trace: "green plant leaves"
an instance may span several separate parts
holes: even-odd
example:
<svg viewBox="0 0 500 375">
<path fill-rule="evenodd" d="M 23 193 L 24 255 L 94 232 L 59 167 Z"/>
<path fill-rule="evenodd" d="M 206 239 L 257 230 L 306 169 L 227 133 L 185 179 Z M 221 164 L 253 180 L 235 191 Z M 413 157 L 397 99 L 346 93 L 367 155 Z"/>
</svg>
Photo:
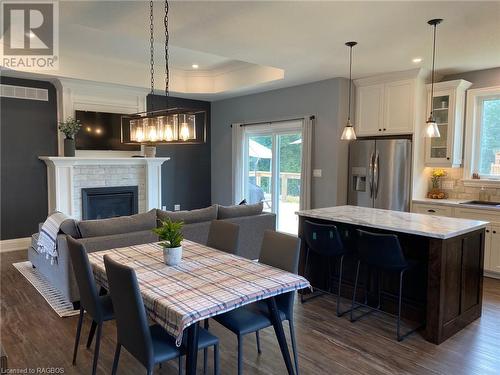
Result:
<svg viewBox="0 0 500 375">
<path fill-rule="evenodd" d="M 161 221 L 161 225 L 157 228 L 152 229 L 153 232 L 158 235 L 158 236 L 161 241 L 165 241 L 161 245 L 165 247 L 173 248 L 181 246 L 181 243 L 183 239 L 182 228 L 184 224 L 183 222 L 175 222 L 170 219 L 164 220 L 166 221 Z"/>
</svg>

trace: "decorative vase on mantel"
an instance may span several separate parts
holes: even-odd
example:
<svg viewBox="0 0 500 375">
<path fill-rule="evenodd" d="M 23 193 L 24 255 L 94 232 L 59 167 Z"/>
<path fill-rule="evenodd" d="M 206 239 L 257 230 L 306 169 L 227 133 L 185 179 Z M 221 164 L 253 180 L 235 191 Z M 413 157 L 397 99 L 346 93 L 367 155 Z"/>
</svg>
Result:
<svg viewBox="0 0 500 375">
<path fill-rule="evenodd" d="M 65 135 L 64 144 L 64 157 L 75 157 L 75 137 L 81 127 L 80 121 L 75 119 L 72 117 L 68 117 L 65 121 L 59 122 L 58 129 Z"/>
<path fill-rule="evenodd" d="M 67 157 L 74 157 L 75 155 L 75 139 L 73 138 L 65 138 L 64 141 L 64 156 Z"/>
</svg>

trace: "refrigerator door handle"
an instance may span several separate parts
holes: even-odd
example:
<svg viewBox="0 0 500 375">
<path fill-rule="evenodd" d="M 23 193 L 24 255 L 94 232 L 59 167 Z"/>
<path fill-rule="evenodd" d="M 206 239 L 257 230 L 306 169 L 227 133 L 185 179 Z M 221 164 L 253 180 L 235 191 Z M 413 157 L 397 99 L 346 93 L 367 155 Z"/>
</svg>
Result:
<svg viewBox="0 0 500 375">
<path fill-rule="evenodd" d="M 379 177 L 380 176 L 379 169 L 379 151 L 377 150 L 375 154 L 375 159 L 373 168 L 374 180 L 373 194 L 375 199 L 376 199 L 378 195 Z"/>
<path fill-rule="evenodd" d="M 368 181 L 369 179 L 369 184 L 370 198 L 372 198 L 374 194 L 373 179 L 374 161 L 374 152 L 372 152 L 370 156 L 369 170 Z"/>
</svg>

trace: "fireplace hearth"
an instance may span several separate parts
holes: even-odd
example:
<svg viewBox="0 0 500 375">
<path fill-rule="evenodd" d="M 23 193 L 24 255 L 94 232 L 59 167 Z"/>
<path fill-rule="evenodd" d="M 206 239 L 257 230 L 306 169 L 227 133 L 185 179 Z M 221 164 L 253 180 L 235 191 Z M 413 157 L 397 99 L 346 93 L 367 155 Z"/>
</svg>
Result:
<svg viewBox="0 0 500 375">
<path fill-rule="evenodd" d="M 82 220 L 100 219 L 137 214 L 138 212 L 138 186 L 122 186 L 118 187 L 82 188 Z"/>
</svg>

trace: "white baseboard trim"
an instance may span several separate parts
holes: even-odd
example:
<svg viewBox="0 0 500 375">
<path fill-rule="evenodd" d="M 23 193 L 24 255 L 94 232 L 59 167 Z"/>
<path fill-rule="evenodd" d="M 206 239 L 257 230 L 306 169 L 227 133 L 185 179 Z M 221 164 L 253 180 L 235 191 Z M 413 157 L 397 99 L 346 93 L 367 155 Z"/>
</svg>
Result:
<svg viewBox="0 0 500 375">
<path fill-rule="evenodd" d="M 19 238 L 7 240 L 4 240 L 0 241 L 0 253 L 4 253 L 9 252 L 21 250 L 27 250 L 31 243 L 31 237 L 28 237 L 24 238 Z"/>
<path fill-rule="evenodd" d="M 500 279 L 500 273 L 495 272 L 491 271 L 484 270 L 483 276 L 484 275 L 486 277 L 494 278 L 496 279 Z"/>
</svg>

